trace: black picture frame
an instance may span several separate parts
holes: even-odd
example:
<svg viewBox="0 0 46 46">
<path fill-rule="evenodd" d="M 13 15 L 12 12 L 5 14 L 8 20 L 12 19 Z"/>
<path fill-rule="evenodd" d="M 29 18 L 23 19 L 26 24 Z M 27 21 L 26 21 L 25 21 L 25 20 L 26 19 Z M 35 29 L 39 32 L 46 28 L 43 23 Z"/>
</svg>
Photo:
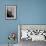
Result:
<svg viewBox="0 0 46 46">
<path fill-rule="evenodd" d="M 5 5 L 5 19 L 8 20 L 16 20 L 16 5 Z"/>
</svg>

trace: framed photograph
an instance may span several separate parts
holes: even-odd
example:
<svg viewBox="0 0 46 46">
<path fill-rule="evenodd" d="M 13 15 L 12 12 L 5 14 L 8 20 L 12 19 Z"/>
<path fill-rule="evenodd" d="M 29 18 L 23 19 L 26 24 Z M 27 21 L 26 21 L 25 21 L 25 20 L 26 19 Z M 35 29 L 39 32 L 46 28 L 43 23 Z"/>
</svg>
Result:
<svg viewBox="0 0 46 46">
<path fill-rule="evenodd" d="M 46 24 L 19 24 L 18 27 L 18 42 L 19 42 L 24 43 L 24 40 L 28 41 L 26 40 L 31 41 L 29 40 L 34 41 L 46 41 Z M 24 44 L 22 45 L 24 46 Z M 22 42 L 22 41 L 23 41 L 23 42 Z"/>
<path fill-rule="evenodd" d="M 5 10 L 6 8 L 6 13 L 5 18 L 9 20 L 10 18 L 10 20 L 14 19 L 12 20 L 16 19 L 16 5 L 6 5 L 6 6 Z"/>
</svg>

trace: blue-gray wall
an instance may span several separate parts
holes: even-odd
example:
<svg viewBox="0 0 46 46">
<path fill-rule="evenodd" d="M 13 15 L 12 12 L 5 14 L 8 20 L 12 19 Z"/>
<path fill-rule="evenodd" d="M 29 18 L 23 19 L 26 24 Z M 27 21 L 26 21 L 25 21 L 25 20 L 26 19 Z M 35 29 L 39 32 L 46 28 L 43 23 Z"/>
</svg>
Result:
<svg viewBox="0 0 46 46">
<path fill-rule="evenodd" d="M 18 31 L 17 26 L 19 24 L 46 24 L 46 0 L 0 0 L 0 45 L 2 43 L 3 44 L 7 43 L 6 44 L 8 43 L 8 39 L 7 39 L 9 32 L 16 32 L 16 35 Z M 5 20 L 5 7 L 6 3 L 8 6 L 9 4 L 14 5 L 18 6 L 17 7 L 17 19 L 15 20 Z M 17 43 L 17 40 L 16 41 Z"/>
</svg>

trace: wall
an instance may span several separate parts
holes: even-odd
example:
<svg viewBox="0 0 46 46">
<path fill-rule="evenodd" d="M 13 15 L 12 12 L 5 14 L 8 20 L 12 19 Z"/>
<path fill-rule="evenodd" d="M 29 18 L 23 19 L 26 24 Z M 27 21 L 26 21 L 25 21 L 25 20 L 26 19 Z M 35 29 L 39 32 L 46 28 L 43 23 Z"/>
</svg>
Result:
<svg viewBox="0 0 46 46">
<path fill-rule="evenodd" d="M 7 35 L 8 37 L 9 32 L 16 32 L 17 33 L 18 32 L 17 27 L 18 24 L 46 24 L 46 0 L 0 0 L 0 44 L 7 44 L 8 42 Z M 5 20 L 5 5 L 7 4 L 11 4 L 12 6 L 12 4 L 17 6 L 17 19 L 15 20 Z M 17 44 L 17 39 L 16 42 Z"/>
<path fill-rule="evenodd" d="M 24 0 L 22 1 L 18 1 L 22 3 L 19 4 L 20 8 L 20 23 L 23 24 L 46 24 L 46 0 Z"/>
<path fill-rule="evenodd" d="M 8 38 L 8 34 L 11 32 L 16 32 L 16 34 L 18 34 L 17 31 L 18 33 L 17 27 L 19 20 L 19 14 L 18 16 L 19 13 L 17 11 L 18 15 L 17 13 L 17 19 L 15 20 L 5 20 L 5 5 L 9 5 L 9 4 L 18 6 L 17 5 L 17 0 L 0 0 L 0 44 L 7 44 L 9 42 Z M 18 43 L 17 38 L 15 42 L 17 43 L 17 41 Z"/>
</svg>

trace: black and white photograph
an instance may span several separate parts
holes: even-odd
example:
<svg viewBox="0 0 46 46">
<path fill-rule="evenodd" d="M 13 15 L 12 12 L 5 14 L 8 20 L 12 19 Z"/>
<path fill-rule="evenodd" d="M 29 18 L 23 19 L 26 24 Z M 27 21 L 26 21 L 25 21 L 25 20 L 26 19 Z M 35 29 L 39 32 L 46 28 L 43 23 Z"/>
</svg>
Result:
<svg viewBox="0 0 46 46">
<path fill-rule="evenodd" d="M 16 19 L 16 5 L 6 5 L 6 19 Z"/>
</svg>

